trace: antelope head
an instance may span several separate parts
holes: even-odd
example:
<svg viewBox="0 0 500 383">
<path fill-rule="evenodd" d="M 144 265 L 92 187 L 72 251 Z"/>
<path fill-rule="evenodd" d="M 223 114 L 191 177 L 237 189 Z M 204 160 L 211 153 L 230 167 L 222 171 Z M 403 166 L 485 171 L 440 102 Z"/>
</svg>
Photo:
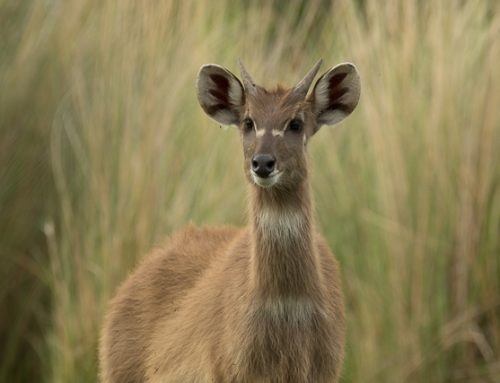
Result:
<svg viewBox="0 0 500 383">
<path fill-rule="evenodd" d="M 197 94 L 200 105 L 207 114 L 219 123 L 225 125 L 235 125 L 239 129 L 243 146 L 245 174 L 250 182 L 260 188 L 294 188 L 307 177 L 307 142 L 324 125 L 334 125 L 349 115 L 356 108 L 360 95 L 360 81 L 356 67 L 349 63 L 340 64 L 330 69 L 319 78 L 309 94 L 309 89 L 321 65 L 321 60 L 292 88 L 279 87 L 270 91 L 256 84 L 240 61 L 241 81 L 227 69 L 214 64 L 208 64 L 201 67 L 197 81 Z"/>
</svg>

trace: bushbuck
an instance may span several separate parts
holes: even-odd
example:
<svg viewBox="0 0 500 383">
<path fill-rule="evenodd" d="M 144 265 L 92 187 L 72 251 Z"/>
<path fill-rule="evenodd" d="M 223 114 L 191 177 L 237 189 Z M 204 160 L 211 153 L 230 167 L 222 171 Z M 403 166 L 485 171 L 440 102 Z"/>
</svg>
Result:
<svg viewBox="0 0 500 383">
<path fill-rule="evenodd" d="M 202 109 L 219 124 L 237 126 L 243 147 L 244 170 L 250 189 L 248 226 L 244 228 L 220 227 L 200 229 L 190 226 L 175 234 L 146 258 L 119 289 L 108 310 L 100 342 L 100 374 L 103 382 L 177 382 L 182 383 L 223 382 L 267 382 L 271 383 L 334 382 L 338 380 L 343 360 L 345 331 L 343 300 L 338 264 L 321 236 L 316 232 L 310 188 L 307 143 L 321 126 L 337 124 L 354 110 L 360 97 L 360 79 L 354 64 L 346 63 L 335 66 L 321 76 L 309 94 L 309 88 L 321 64 L 321 59 L 295 87 L 268 90 L 256 84 L 240 62 L 241 81 L 226 68 L 212 64 L 202 66 L 197 77 L 197 96 Z"/>
</svg>

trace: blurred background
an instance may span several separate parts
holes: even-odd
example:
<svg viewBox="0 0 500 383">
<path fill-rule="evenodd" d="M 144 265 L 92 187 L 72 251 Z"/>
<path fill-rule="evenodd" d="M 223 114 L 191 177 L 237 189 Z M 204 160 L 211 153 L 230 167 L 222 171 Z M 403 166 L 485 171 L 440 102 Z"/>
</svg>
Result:
<svg viewBox="0 0 500 383">
<path fill-rule="evenodd" d="M 202 112 L 195 97 L 195 78 L 200 65 L 212 61 L 237 72 L 236 58 L 241 57 L 257 83 L 294 85 L 321 56 L 325 69 L 345 60 L 355 62 L 362 76 L 362 98 L 356 111 L 344 123 L 332 128 L 324 127 L 309 144 L 318 223 L 341 264 L 348 314 L 348 340 L 343 382 L 500 382 L 500 3 L 494 0 L 390 1 L 261 1 L 32 0 L 0 2 L 0 382 L 96 382 L 98 336 L 103 312 L 116 287 L 151 246 L 167 234 L 191 221 L 199 225 L 219 223 L 245 225 L 246 191 L 238 133 L 233 129 L 221 129 Z"/>
</svg>

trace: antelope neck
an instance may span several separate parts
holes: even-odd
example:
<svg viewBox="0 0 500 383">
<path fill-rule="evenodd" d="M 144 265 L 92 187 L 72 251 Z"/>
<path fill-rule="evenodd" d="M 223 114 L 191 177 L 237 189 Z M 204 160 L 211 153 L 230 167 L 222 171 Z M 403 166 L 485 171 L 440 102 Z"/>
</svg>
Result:
<svg viewBox="0 0 500 383">
<path fill-rule="evenodd" d="M 313 225 L 312 210 L 308 183 L 304 181 L 296 190 L 283 191 L 253 187 L 251 202 L 252 220 L 252 233 L 254 237 L 252 252 L 252 271 L 255 288 L 258 297 L 266 301 L 275 299 L 292 298 L 307 298 L 312 297 L 319 291 L 320 285 L 318 269 L 318 262 L 313 241 Z"/>
</svg>

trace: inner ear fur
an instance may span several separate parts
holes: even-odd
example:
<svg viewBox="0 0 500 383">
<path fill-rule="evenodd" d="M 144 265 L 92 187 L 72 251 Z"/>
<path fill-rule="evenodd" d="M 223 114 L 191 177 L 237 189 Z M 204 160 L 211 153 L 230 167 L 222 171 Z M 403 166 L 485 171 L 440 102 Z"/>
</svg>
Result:
<svg viewBox="0 0 500 383">
<path fill-rule="evenodd" d="M 206 64 L 201 67 L 197 79 L 197 94 L 198 100 L 202 108 L 208 115 L 219 123 L 225 125 L 237 125 L 240 121 L 240 117 L 245 101 L 245 96 L 242 84 L 237 77 L 228 70 L 216 64 Z"/>
<path fill-rule="evenodd" d="M 313 106 L 313 110 L 317 120 L 317 125 L 318 129 L 323 125 L 333 125 L 340 122 L 350 114 L 357 106 L 360 96 L 360 80 L 358 72 L 355 66 L 350 63 L 342 63 L 330 69 L 319 78 L 315 85 L 310 97 Z"/>
</svg>

